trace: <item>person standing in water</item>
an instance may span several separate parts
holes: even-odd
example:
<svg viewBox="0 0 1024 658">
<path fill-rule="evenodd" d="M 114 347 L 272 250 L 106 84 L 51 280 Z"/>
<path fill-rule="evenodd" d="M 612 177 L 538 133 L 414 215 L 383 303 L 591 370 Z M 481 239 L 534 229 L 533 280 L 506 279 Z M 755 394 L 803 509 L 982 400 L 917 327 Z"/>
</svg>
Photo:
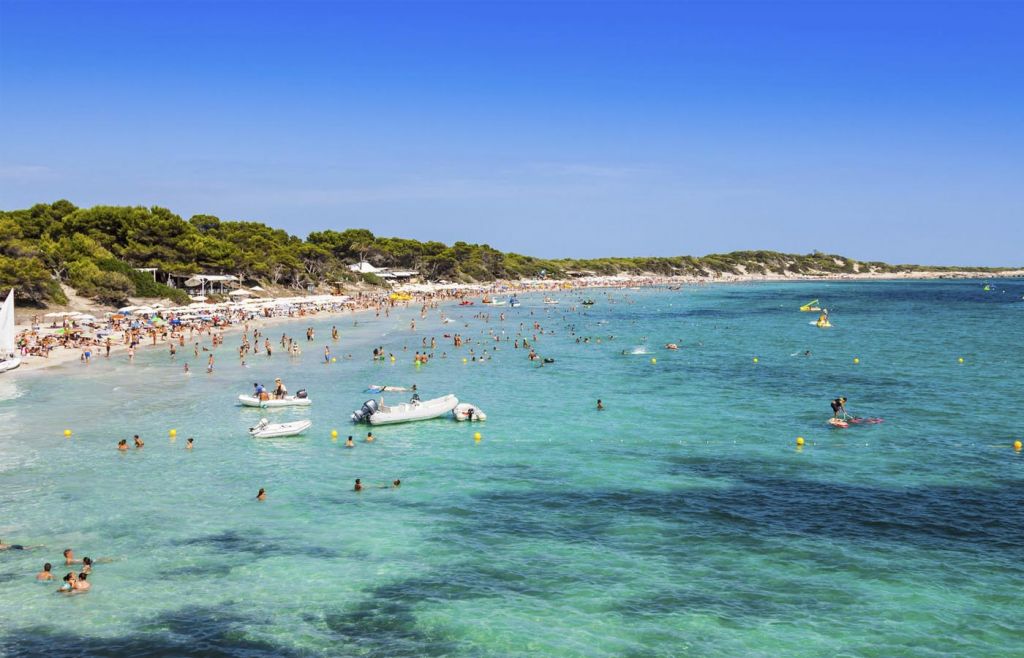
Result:
<svg viewBox="0 0 1024 658">
<path fill-rule="evenodd" d="M 846 416 L 847 412 L 845 408 L 845 403 L 847 399 L 844 397 L 838 397 L 831 402 L 831 407 L 833 411 L 833 417 L 837 418 L 841 415 Z"/>
</svg>

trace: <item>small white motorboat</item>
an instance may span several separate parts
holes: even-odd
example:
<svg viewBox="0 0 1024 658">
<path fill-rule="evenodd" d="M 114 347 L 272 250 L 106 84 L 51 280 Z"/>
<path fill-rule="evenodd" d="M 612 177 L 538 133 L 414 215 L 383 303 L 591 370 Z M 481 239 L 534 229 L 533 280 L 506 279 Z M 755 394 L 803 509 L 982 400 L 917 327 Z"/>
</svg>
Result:
<svg viewBox="0 0 1024 658">
<path fill-rule="evenodd" d="M 296 406 L 311 406 L 312 400 L 305 396 L 305 391 L 301 391 L 295 396 L 289 396 L 279 399 L 274 399 L 260 400 L 257 396 L 244 394 L 238 396 L 238 400 L 243 406 L 264 408 L 274 408 Z"/>
<path fill-rule="evenodd" d="M 559 300 L 547 297 L 546 296 L 543 300 L 544 305 L 545 304 L 559 304 Z"/>
<path fill-rule="evenodd" d="M 482 303 L 487 305 L 496 306 L 501 306 L 507 303 L 505 300 L 499 300 L 496 299 L 492 300 L 483 301 Z"/>
<path fill-rule="evenodd" d="M 474 405 L 469 403 L 459 403 L 452 412 L 454 418 L 458 421 L 487 421 L 487 416 L 484 412 Z"/>
<path fill-rule="evenodd" d="M 516 297 L 512 297 L 509 301 L 509 306 L 513 308 L 517 308 L 517 307 L 521 306 L 521 302 Z"/>
<path fill-rule="evenodd" d="M 372 425 L 383 425 L 433 419 L 452 412 L 459 403 L 456 395 L 450 394 L 442 397 L 423 401 L 415 399 L 409 402 L 391 406 L 385 405 L 383 401 L 369 400 L 357 411 L 352 414 L 352 422 L 368 422 Z"/>
<path fill-rule="evenodd" d="M 257 425 L 249 429 L 250 435 L 254 438 L 265 438 L 286 437 L 300 435 L 310 428 L 313 423 L 309 420 L 303 420 L 285 423 L 281 423 L 271 424 L 268 419 L 263 418 Z"/>
</svg>

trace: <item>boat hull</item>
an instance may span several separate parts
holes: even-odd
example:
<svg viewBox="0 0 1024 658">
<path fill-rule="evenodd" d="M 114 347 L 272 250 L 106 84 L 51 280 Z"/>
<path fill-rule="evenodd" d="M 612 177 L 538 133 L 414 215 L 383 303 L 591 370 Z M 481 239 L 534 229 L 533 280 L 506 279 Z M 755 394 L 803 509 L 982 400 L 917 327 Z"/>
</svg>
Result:
<svg viewBox="0 0 1024 658">
<path fill-rule="evenodd" d="M 298 406 L 310 406 L 313 402 L 308 398 L 302 398 L 288 397 L 281 399 L 260 400 L 254 396 L 246 395 L 239 395 L 238 400 L 241 405 L 249 407 L 268 408 L 274 408 Z"/>
<path fill-rule="evenodd" d="M 451 413 L 459 403 L 455 395 L 448 395 L 443 397 L 416 403 L 404 403 L 390 407 L 383 406 L 369 417 L 369 424 L 374 425 L 383 425 L 430 420 Z"/>
<path fill-rule="evenodd" d="M 4 372 L 16 369 L 21 365 L 21 358 L 15 358 L 7 360 L 0 361 L 0 372 Z"/>
<path fill-rule="evenodd" d="M 287 423 L 269 424 L 255 427 L 250 429 L 250 434 L 252 438 L 274 438 L 295 436 L 300 435 L 307 431 L 311 426 L 312 422 L 308 420 Z"/>
</svg>

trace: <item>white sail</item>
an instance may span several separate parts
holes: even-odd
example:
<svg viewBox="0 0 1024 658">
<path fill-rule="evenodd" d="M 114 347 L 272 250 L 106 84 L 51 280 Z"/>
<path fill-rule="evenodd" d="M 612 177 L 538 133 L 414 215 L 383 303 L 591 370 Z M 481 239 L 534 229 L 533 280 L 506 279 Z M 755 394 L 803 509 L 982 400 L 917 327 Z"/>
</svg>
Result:
<svg viewBox="0 0 1024 658">
<path fill-rule="evenodd" d="M 0 309 L 0 358 L 6 358 L 15 353 L 15 334 L 14 301 L 14 292 L 12 288 Z"/>
<path fill-rule="evenodd" d="M 21 359 L 16 356 L 15 338 L 14 295 L 12 289 L 0 309 L 0 373 L 17 368 L 21 363 Z"/>
</svg>

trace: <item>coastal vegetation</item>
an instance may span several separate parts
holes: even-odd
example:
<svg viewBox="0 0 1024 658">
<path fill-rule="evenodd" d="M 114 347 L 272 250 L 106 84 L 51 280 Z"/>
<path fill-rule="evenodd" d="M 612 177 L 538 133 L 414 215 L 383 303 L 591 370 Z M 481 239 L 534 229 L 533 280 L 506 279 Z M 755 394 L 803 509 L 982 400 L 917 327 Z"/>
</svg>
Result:
<svg viewBox="0 0 1024 658">
<path fill-rule="evenodd" d="M 820 253 L 801 255 L 764 251 L 741 251 L 703 256 L 572 259 L 545 259 L 499 251 L 486 244 L 452 243 L 377 236 L 363 228 L 315 231 L 304 239 L 255 221 L 225 221 L 213 215 L 196 215 L 186 220 L 163 207 L 97 206 L 82 209 L 65 200 L 0 213 L 0 289 L 14 287 L 20 302 L 38 305 L 67 302 L 61 283 L 103 303 L 118 304 L 131 297 L 159 297 L 187 303 L 185 291 L 165 284 L 168 274 L 220 273 L 237 275 L 241 281 L 300 290 L 346 282 L 385 285 L 384 280 L 370 273 L 356 275 L 348 266 L 363 260 L 375 266 L 415 271 L 425 279 L 474 282 L 543 277 L 558 279 L 584 275 L 642 274 L 702 276 L 712 278 L 726 274 L 813 274 L 955 270 L 965 269 L 861 262 L 843 256 Z M 157 276 L 136 268 L 156 268 Z"/>
</svg>

